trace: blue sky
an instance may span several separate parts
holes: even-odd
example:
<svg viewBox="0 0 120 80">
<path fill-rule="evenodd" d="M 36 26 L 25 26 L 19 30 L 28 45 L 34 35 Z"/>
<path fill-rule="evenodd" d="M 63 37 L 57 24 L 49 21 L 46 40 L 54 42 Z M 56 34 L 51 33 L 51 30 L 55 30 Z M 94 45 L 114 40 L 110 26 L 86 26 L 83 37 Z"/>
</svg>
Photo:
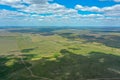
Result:
<svg viewBox="0 0 120 80">
<path fill-rule="evenodd" d="M 120 0 L 0 0 L 0 26 L 120 26 Z"/>
</svg>

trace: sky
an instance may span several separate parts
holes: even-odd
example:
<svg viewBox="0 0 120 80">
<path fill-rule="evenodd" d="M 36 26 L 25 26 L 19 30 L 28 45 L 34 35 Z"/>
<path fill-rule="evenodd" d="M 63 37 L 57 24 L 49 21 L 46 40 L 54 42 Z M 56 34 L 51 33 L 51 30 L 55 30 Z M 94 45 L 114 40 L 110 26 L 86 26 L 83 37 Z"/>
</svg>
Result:
<svg viewBox="0 0 120 80">
<path fill-rule="evenodd" d="M 0 0 L 0 26 L 120 26 L 120 0 Z"/>
</svg>

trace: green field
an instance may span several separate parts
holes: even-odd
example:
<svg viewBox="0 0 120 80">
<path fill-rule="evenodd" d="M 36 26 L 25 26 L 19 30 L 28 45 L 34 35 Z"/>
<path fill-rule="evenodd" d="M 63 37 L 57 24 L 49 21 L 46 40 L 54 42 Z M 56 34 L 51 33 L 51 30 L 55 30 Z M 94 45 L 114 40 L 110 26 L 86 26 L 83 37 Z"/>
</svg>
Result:
<svg viewBox="0 0 120 80">
<path fill-rule="evenodd" d="M 12 34 L 12 36 L 7 36 L 7 34 L 3 35 L 4 34 L 3 32 L 0 36 L 0 80 L 109 80 L 113 79 L 114 80 L 120 78 L 120 40 L 120 35 L 119 28 L 111 29 L 113 30 L 108 31 L 108 29 L 103 29 L 99 28 L 95 29 L 89 28 L 82 29 L 78 28 L 41 28 L 36 29 L 32 28 L 26 29 L 19 28 L 17 29 L 6 29 L 7 32 Z"/>
<path fill-rule="evenodd" d="M 4 54 L 8 53 L 8 55 L 10 51 L 13 51 L 18 50 L 17 42 L 16 41 L 16 37 L 12 36 L 0 36 L 0 54 Z"/>
</svg>

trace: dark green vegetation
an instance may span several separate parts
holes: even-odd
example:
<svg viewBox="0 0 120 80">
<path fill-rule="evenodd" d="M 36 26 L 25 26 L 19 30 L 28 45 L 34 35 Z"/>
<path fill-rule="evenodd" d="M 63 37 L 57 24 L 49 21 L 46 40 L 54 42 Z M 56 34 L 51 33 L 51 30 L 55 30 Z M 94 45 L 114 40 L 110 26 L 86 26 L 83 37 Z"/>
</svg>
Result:
<svg viewBox="0 0 120 80">
<path fill-rule="evenodd" d="M 19 28 L 10 28 L 4 29 L 4 28 L 0 30 L 0 80 L 113 80 L 120 79 L 120 28 L 35 28 L 25 28 L 27 29 Z"/>
</svg>

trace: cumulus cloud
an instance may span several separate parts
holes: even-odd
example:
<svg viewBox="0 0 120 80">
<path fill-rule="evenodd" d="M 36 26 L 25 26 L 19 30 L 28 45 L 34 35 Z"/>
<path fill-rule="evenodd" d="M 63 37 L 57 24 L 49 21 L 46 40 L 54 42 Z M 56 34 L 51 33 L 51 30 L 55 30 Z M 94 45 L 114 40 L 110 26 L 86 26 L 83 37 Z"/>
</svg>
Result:
<svg viewBox="0 0 120 80">
<path fill-rule="evenodd" d="M 20 3 L 33 4 L 44 4 L 50 2 L 48 1 L 53 1 L 51 0 L 0 0 L 0 4 L 12 5 L 15 4 L 19 4 L 23 5 Z"/>
<path fill-rule="evenodd" d="M 7 3 L 9 4 L 18 3 L 22 1 L 20 0 L 0 0 L 0 3 L 7 4 Z"/>
<path fill-rule="evenodd" d="M 111 1 L 119 3 L 120 1 L 120 0 L 98 0 L 104 2 L 105 1 L 110 2 L 111 2 Z"/>
<path fill-rule="evenodd" d="M 19 3 L 24 2 L 25 3 L 29 3 L 34 4 L 32 3 L 37 4 L 41 4 L 45 3 L 49 1 L 53 1 L 51 0 L 0 0 L 1 3 L 5 4 L 10 3 L 8 4 L 12 3 L 11 4 L 15 3 Z"/>
<path fill-rule="evenodd" d="M 50 0 L 23 0 L 23 2 L 31 4 L 45 4 Z"/>
<path fill-rule="evenodd" d="M 87 11 L 100 12 L 101 10 L 101 9 L 95 6 L 89 7 L 87 6 L 77 5 L 76 4 L 75 9 L 83 11 Z"/>
<path fill-rule="evenodd" d="M 116 2 L 120 2 L 120 0 L 113 0 Z"/>
<path fill-rule="evenodd" d="M 56 14 L 60 15 L 65 14 L 63 15 L 68 14 L 77 14 L 77 10 L 73 9 L 69 9 L 62 5 L 55 3 L 50 4 L 49 1 L 53 1 L 51 0 L 0 0 L 0 4 L 10 5 L 11 6 L 15 8 L 19 8 L 18 11 L 27 12 L 25 13 L 31 14 L 29 13 L 42 14 Z M 26 5 L 24 4 L 28 4 L 28 6 Z"/>
<path fill-rule="evenodd" d="M 50 4 L 49 1 L 53 1 L 51 0 L 5 0 L 7 1 L 3 0 L 0 0 L 0 4 L 8 5 L 12 7 L 17 8 L 17 11 L 13 11 L 14 12 L 8 11 L 4 11 L 6 10 L 0 11 L 2 12 L 1 14 L 5 12 L 7 13 L 6 18 L 8 14 L 12 16 L 14 16 L 11 14 L 15 13 L 16 16 L 16 12 L 18 11 L 18 14 L 21 13 L 26 15 L 27 14 L 31 15 L 33 17 L 37 16 L 37 17 L 45 15 L 44 17 L 50 16 L 51 14 L 51 17 L 61 18 L 63 17 L 75 15 L 78 15 L 77 10 L 73 9 L 69 9 L 62 5 L 55 3 Z M 27 4 L 29 5 L 24 5 Z M 24 3 L 26 4 L 23 4 Z"/>
<path fill-rule="evenodd" d="M 87 11 L 98 12 L 102 12 L 111 11 L 115 11 L 119 10 L 120 12 L 120 5 L 119 4 L 109 7 L 105 7 L 101 8 L 94 6 L 91 7 L 78 5 L 75 6 L 75 9 L 83 11 Z"/>
<path fill-rule="evenodd" d="M 4 19 L 9 18 L 15 19 L 18 18 L 24 18 L 30 16 L 28 14 L 20 13 L 22 12 L 12 11 L 6 10 L 2 9 L 4 10 L 0 10 L 0 18 Z"/>
<path fill-rule="evenodd" d="M 22 10 L 26 12 L 35 13 L 40 13 L 38 14 L 45 13 L 52 13 L 52 10 L 53 12 L 56 8 L 56 10 L 59 9 L 63 9 L 64 7 L 64 6 L 57 4 L 41 4 L 43 5 L 35 4 L 31 4 L 30 6 L 23 9 Z"/>
<path fill-rule="evenodd" d="M 118 4 L 110 7 L 105 7 L 101 8 L 94 6 L 91 7 L 78 5 L 75 6 L 75 9 L 82 11 L 87 11 L 94 12 L 98 12 L 99 14 L 99 12 L 104 14 L 102 15 L 109 16 L 120 16 L 119 12 L 120 14 L 120 5 Z"/>
<path fill-rule="evenodd" d="M 20 0 L 0 0 L 0 4 L 9 5 L 10 6 L 18 4 L 21 4 L 22 1 Z"/>
<path fill-rule="evenodd" d="M 28 7 L 27 7 L 21 10 L 28 13 L 32 13 L 43 14 L 48 14 L 59 15 L 64 16 L 62 15 L 67 15 L 72 14 L 70 15 L 75 14 L 77 14 L 77 10 L 73 9 L 69 9 L 62 5 L 60 5 L 56 3 L 51 4 L 47 3 L 49 4 L 38 5 L 40 4 L 33 4 Z"/>
<path fill-rule="evenodd" d="M 22 0 L 0 0 L 0 4 L 5 5 L 6 5 L 10 6 L 14 8 L 22 8 L 27 7 L 23 4 Z"/>
<path fill-rule="evenodd" d="M 76 5 L 75 8 L 67 8 L 63 5 L 56 3 L 50 3 L 48 2 L 53 0 L 0 0 L 0 4 L 8 5 L 17 9 L 16 11 L 6 10 L 0 10 L 0 18 L 5 20 L 5 19 L 9 21 L 10 19 L 10 21 L 14 20 L 19 21 L 18 17 L 19 19 L 20 17 L 21 22 L 25 23 L 24 22 L 26 21 L 31 23 L 33 21 L 37 21 L 37 23 L 41 22 L 48 22 L 48 20 L 50 24 L 55 23 L 64 23 L 64 24 L 68 23 L 78 24 L 80 22 L 85 24 L 89 23 L 90 25 L 93 21 L 93 23 L 97 21 L 99 22 L 107 20 L 115 20 L 115 18 L 113 17 L 120 16 L 120 5 L 115 5 L 113 6 L 100 8 L 96 6 L 88 7 L 89 6 Z M 89 14 L 82 14 L 78 13 L 79 10 L 82 11 L 97 12 L 94 14 L 95 13 Z M 109 18 L 110 17 L 112 18 Z"/>
<path fill-rule="evenodd" d="M 0 0 L 0 4 L 7 5 L 8 5 L 15 8 L 23 8 L 27 6 L 25 4 L 31 5 L 32 4 L 41 4 L 39 5 L 43 4 L 47 4 L 49 1 L 53 1 L 51 0 Z"/>
</svg>

